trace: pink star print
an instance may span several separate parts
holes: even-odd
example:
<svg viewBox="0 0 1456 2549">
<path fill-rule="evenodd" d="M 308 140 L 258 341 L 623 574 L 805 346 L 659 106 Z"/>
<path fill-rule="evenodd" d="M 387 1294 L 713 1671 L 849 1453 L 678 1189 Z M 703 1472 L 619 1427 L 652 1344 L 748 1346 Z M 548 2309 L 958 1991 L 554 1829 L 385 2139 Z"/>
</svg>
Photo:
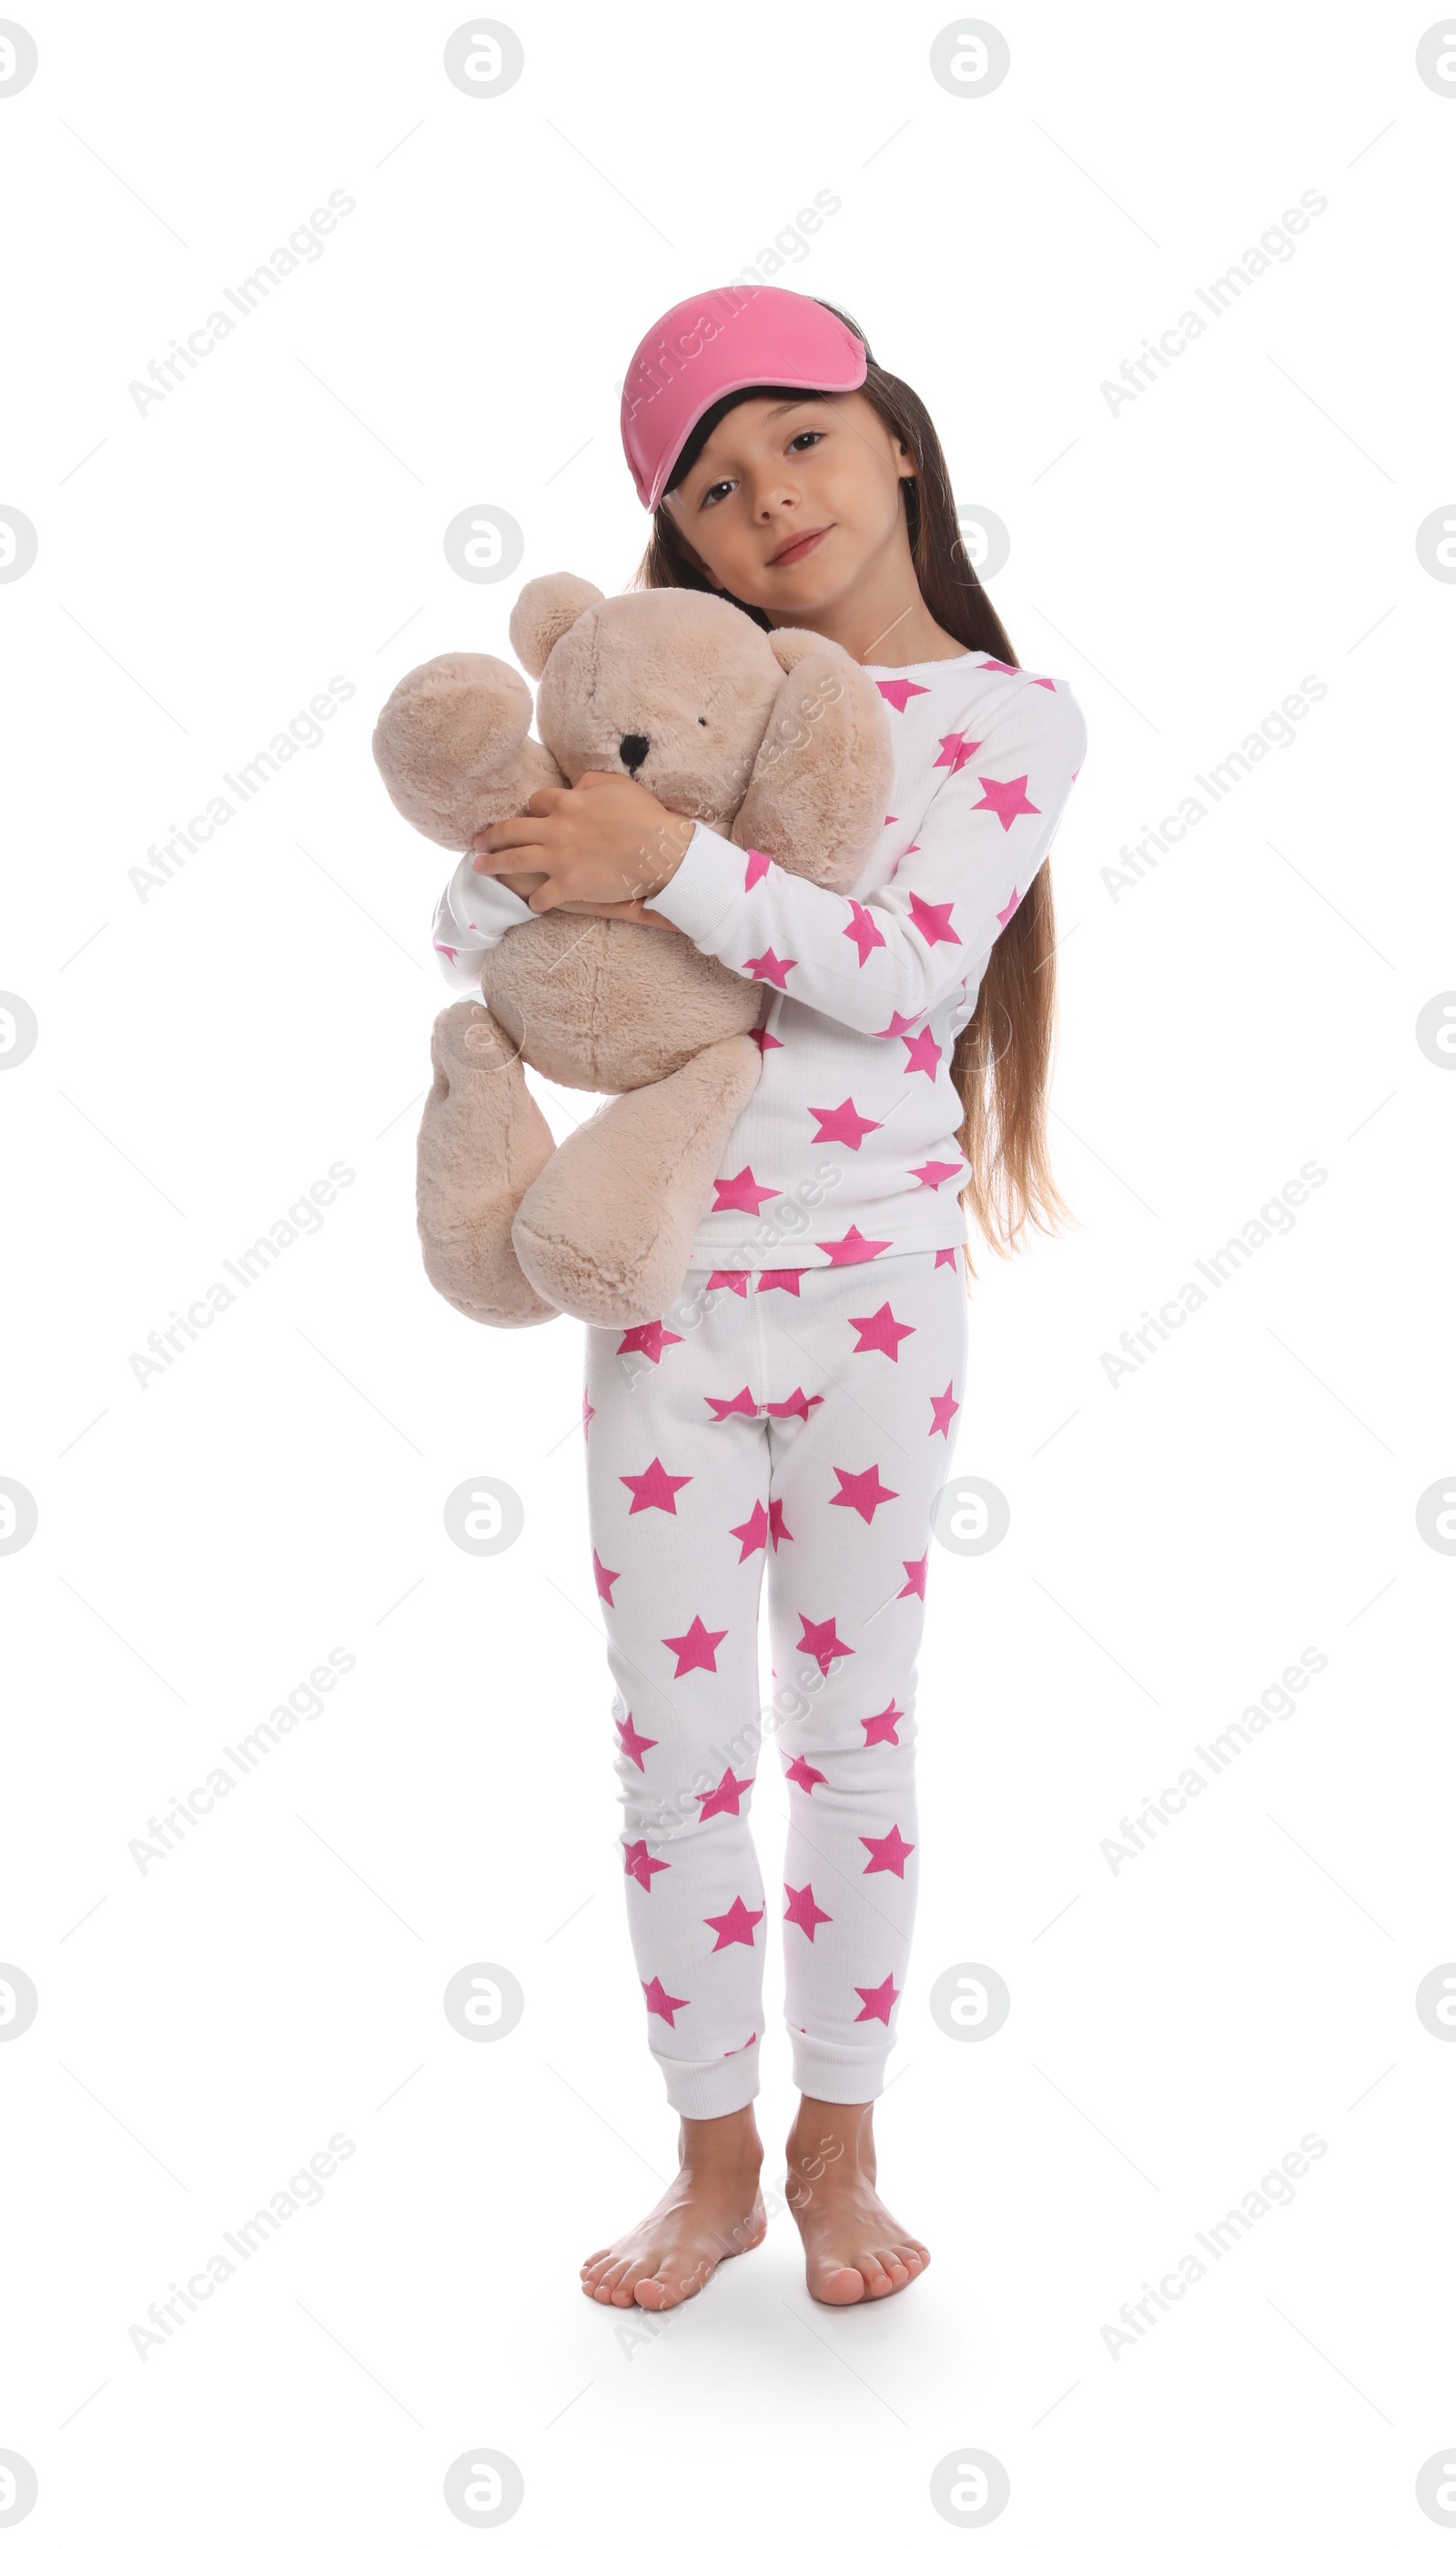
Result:
<svg viewBox="0 0 1456 2549">
<path fill-rule="evenodd" d="M 863 1472 L 853 1473 L 834 1464 L 836 1477 L 840 1480 L 839 1492 L 828 1500 L 830 1505 L 854 1509 L 869 1525 L 881 1503 L 896 1499 L 898 1492 L 885 1488 L 880 1482 L 878 1465 L 875 1462 Z"/>
<path fill-rule="evenodd" d="M 860 1842 L 870 1850 L 871 1856 L 862 1873 L 893 1872 L 903 1880 L 906 1860 L 917 1845 L 903 1841 L 897 1823 L 887 1835 L 881 1837 L 859 1836 Z"/>
<path fill-rule="evenodd" d="M 802 1755 L 790 1761 L 785 1754 L 786 1766 L 785 1777 L 799 1785 L 806 1794 L 812 1794 L 816 1784 L 826 1783 L 826 1774 L 809 1764 Z"/>
<path fill-rule="evenodd" d="M 916 1332 L 914 1327 L 897 1321 L 888 1302 L 870 1317 L 854 1316 L 848 1322 L 859 1331 L 859 1341 L 854 1350 L 856 1354 L 877 1351 L 885 1355 L 890 1361 L 898 1363 L 898 1348 L 900 1340 Z"/>
<path fill-rule="evenodd" d="M 610 1587 L 619 1579 L 621 1571 L 607 1568 L 593 1548 L 592 1557 L 596 1588 L 600 1598 L 610 1607 L 616 1607 Z"/>
<path fill-rule="evenodd" d="M 656 1747 L 657 1739 L 650 1739 L 638 1733 L 634 1728 L 631 1711 L 625 1720 L 620 1723 L 618 1729 L 621 1740 L 621 1748 L 632 1761 L 635 1768 L 644 1769 L 644 1751 Z"/>
<path fill-rule="evenodd" d="M 1008 904 L 996 914 L 998 921 L 1003 928 L 1007 924 L 1019 906 L 1020 898 L 1018 890 L 1014 888 Z"/>
<path fill-rule="evenodd" d="M 853 1653 L 854 1650 L 839 1640 L 834 1617 L 823 1623 L 814 1623 L 802 1611 L 799 1615 L 804 1634 L 795 1651 L 808 1653 L 814 1657 L 822 1673 L 827 1674 L 831 1661 L 837 1657 Z"/>
<path fill-rule="evenodd" d="M 896 1598 L 902 1599 L 914 1596 L 923 1601 L 925 1597 L 928 1549 L 920 1559 L 901 1561 L 909 1579 Z"/>
<path fill-rule="evenodd" d="M 920 695 L 927 695 L 927 686 L 922 686 L 910 681 L 897 679 L 889 682 L 877 682 L 876 686 L 891 707 L 902 714 L 910 698 Z"/>
<path fill-rule="evenodd" d="M 910 1056 L 906 1069 L 906 1076 L 921 1072 L 933 1083 L 941 1055 L 929 1028 L 925 1027 L 915 1037 L 905 1036 L 903 1040 Z"/>
<path fill-rule="evenodd" d="M 652 1858 L 648 1845 L 643 1840 L 636 1840 L 625 1844 L 625 1873 L 635 1878 L 645 1891 L 650 1892 L 651 1876 L 668 1868 L 670 1863 Z"/>
<path fill-rule="evenodd" d="M 856 2023 L 877 2019 L 889 2027 L 893 2006 L 901 1994 L 893 1985 L 893 1970 L 880 1986 L 870 1988 L 857 1986 L 853 1987 L 865 2005 L 856 2016 Z"/>
<path fill-rule="evenodd" d="M 980 747 L 979 741 L 967 740 L 963 731 L 937 737 L 941 750 L 933 767 L 947 767 L 953 772 L 957 772 Z"/>
<path fill-rule="evenodd" d="M 654 1976 L 650 1982 L 642 1981 L 648 2012 L 661 2017 L 671 2026 L 675 2026 L 675 2010 L 691 2004 L 685 1999 L 675 1998 L 667 1993 L 659 1978 Z"/>
<path fill-rule="evenodd" d="M 721 1813 L 729 1813 L 736 1817 L 739 1811 L 738 1800 L 754 1782 L 750 1780 L 739 1780 L 729 1767 L 716 1788 L 699 1796 L 701 1822 Z"/>
<path fill-rule="evenodd" d="M 761 1500 L 756 1500 L 749 1519 L 742 1525 L 730 1527 L 730 1535 L 739 1539 L 741 1545 L 739 1561 L 740 1565 L 747 1557 L 765 1548 L 767 1543 L 769 1517 Z"/>
<path fill-rule="evenodd" d="M 944 1182 L 962 1174 L 964 1162 L 956 1163 L 926 1163 L 913 1170 L 911 1175 L 923 1185 L 932 1189 Z"/>
<path fill-rule="evenodd" d="M 942 942 L 961 944 L 959 936 L 950 924 L 950 915 L 954 907 L 952 902 L 933 906 L 912 892 L 910 898 L 912 921 L 929 945 Z"/>
<path fill-rule="evenodd" d="M 745 1943 L 754 1946 L 754 1927 L 764 1916 L 764 1907 L 751 1912 L 738 1895 L 726 1914 L 705 1917 L 706 1925 L 714 1927 L 717 1934 L 714 1954 L 730 1943 Z"/>
<path fill-rule="evenodd" d="M 802 1927 L 811 1943 L 815 1941 L 816 1926 L 832 1920 L 814 1900 L 812 1883 L 801 1890 L 785 1883 L 785 1890 L 790 1900 L 784 1915 L 785 1922 Z"/>
<path fill-rule="evenodd" d="M 748 1275 L 746 1271 L 726 1270 L 715 1270 L 710 1274 L 707 1289 L 711 1290 L 721 1288 L 731 1290 L 740 1297 L 746 1297 L 747 1291 Z"/>
<path fill-rule="evenodd" d="M 705 1401 L 714 1412 L 713 1421 L 719 1424 L 733 1414 L 757 1415 L 757 1409 L 746 1384 L 732 1399 L 722 1399 L 705 1395 Z"/>
<path fill-rule="evenodd" d="M 632 1497 L 630 1514 L 657 1508 L 675 1517 L 677 1510 L 675 1499 L 676 1492 L 691 1482 L 691 1474 L 676 1476 L 666 1472 L 659 1459 L 654 1458 L 647 1470 L 635 1475 L 621 1473 L 621 1481 L 631 1490 Z"/>
<path fill-rule="evenodd" d="M 890 1242 L 869 1242 L 852 1223 L 845 1235 L 835 1242 L 816 1243 L 833 1266 L 860 1264 L 872 1260 L 889 1248 Z"/>
<path fill-rule="evenodd" d="M 782 1419 L 797 1417 L 807 1418 L 813 1407 L 824 1402 L 820 1394 L 807 1398 L 801 1385 L 790 1397 L 781 1402 L 767 1402 L 766 1412 L 771 1418 Z"/>
<path fill-rule="evenodd" d="M 930 1394 L 930 1403 L 933 1413 L 932 1421 L 929 1431 L 930 1437 L 941 1432 L 948 1443 L 951 1422 L 960 1407 L 953 1394 L 953 1383 L 947 1383 L 946 1391 L 938 1395 Z"/>
<path fill-rule="evenodd" d="M 892 1019 L 885 1028 L 875 1031 L 877 1038 L 893 1038 L 915 1023 L 914 1015 L 902 1016 L 897 1010 L 892 1013 Z"/>
<path fill-rule="evenodd" d="M 757 1182 L 750 1168 L 745 1168 L 730 1179 L 714 1179 L 718 1198 L 712 1207 L 713 1211 L 741 1210 L 757 1217 L 761 1203 L 783 1190 L 769 1188 Z"/>
<path fill-rule="evenodd" d="M 760 1272 L 756 1287 L 759 1292 L 783 1290 L 799 1298 L 800 1279 L 804 1269 L 771 1269 Z"/>
<path fill-rule="evenodd" d="M 989 809 L 996 813 L 1004 831 L 1009 831 L 1017 815 L 1039 812 L 1026 796 L 1026 774 L 1013 780 L 1001 782 L 984 777 L 982 784 L 985 794 L 971 810 Z"/>
<path fill-rule="evenodd" d="M 897 1724 L 904 1715 L 892 1698 L 886 1709 L 860 1721 L 865 1730 L 865 1746 L 888 1742 L 898 1747 Z"/>
<path fill-rule="evenodd" d="M 748 851 L 745 860 L 744 891 L 749 893 L 767 872 L 771 864 L 768 854 L 760 851 Z"/>
<path fill-rule="evenodd" d="M 771 1497 L 768 1510 L 768 1525 L 771 1544 L 776 1554 L 782 1541 L 792 1541 L 794 1536 L 785 1523 L 783 1517 L 783 1499 Z"/>
<path fill-rule="evenodd" d="M 751 1028 L 747 1031 L 751 1040 L 758 1044 L 761 1054 L 765 1055 L 770 1049 L 782 1049 L 782 1041 L 771 1034 L 765 1026 Z"/>
<path fill-rule="evenodd" d="M 886 942 L 871 914 L 866 908 L 850 897 L 853 920 L 841 933 L 855 944 L 861 970 L 874 948 L 884 946 Z"/>
<path fill-rule="evenodd" d="M 836 1143 L 857 1152 L 867 1132 L 881 1129 L 881 1119 L 867 1119 L 859 1114 L 851 1097 L 832 1108 L 812 1106 L 807 1110 L 818 1119 L 821 1129 L 813 1138 L 815 1143 Z"/>
<path fill-rule="evenodd" d="M 943 1267 L 953 1267 L 960 1252 L 954 1247 L 937 1250 L 935 1254 L 934 1266 L 937 1270 Z"/>
<path fill-rule="evenodd" d="M 689 1630 L 680 1637 L 660 1640 L 678 1658 L 673 1678 L 678 1678 L 691 1671 L 701 1669 L 716 1673 L 716 1650 L 728 1632 L 709 1632 L 696 1614 Z"/>
<path fill-rule="evenodd" d="M 589 1437 L 589 1428 L 591 1419 L 596 1412 L 595 1408 L 590 1404 L 587 1392 L 584 1388 L 582 1396 L 582 1429 L 584 1438 Z"/>
<path fill-rule="evenodd" d="M 655 1366 L 660 1363 L 661 1354 L 667 1346 L 681 1341 L 680 1337 L 666 1330 L 662 1321 L 656 1320 L 626 1330 L 617 1352 L 619 1356 L 633 1352 L 645 1354 Z"/>
<path fill-rule="evenodd" d="M 457 951 L 444 943 L 437 941 L 432 943 L 435 950 L 447 957 L 452 967 L 456 960 Z"/>
<path fill-rule="evenodd" d="M 779 991 L 786 989 L 787 973 L 794 969 L 798 961 L 777 956 L 770 946 L 763 954 L 745 961 L 741 969 L 759 982 L 768 981 Z"/>
</svg>

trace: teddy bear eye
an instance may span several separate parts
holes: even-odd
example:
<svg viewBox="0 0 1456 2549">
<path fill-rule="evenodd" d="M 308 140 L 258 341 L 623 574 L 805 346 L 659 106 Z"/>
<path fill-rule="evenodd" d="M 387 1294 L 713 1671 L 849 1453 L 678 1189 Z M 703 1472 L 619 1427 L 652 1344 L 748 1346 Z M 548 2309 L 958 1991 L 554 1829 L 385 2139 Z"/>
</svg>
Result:
<svg viewBox="0 0 1456 2549">
<path fill-rule="evenodd" d="M 707 726 L 707 718 L 700 715 L 698 719 L 699 724 Z"/>
</svg>

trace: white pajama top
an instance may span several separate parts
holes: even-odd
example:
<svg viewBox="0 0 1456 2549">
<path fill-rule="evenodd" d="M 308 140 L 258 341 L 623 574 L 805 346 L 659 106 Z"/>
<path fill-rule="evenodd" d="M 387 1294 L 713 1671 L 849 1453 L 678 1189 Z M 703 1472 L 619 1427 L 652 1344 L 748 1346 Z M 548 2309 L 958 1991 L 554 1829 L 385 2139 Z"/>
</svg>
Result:
<svg viewBox="0 0 1456 2549">
<path fill-rule="evenodd" d="M 1086 750 L 1087 724 L 1070 685 L 975 652 L 920 665 L 866 668 L 883 696 L 896 739 L 891 807 L 851 894 L 835 894 L 698 823 L 678 870 L 648 901 L 706 953 L 766 988 L 770 996 L 755 1036 L 764 1057 L 760 1082 L 734 1123 L 689 1261 L 694 1268 L 809 1269 L 956 1246 L 967 1236 L 959 1195 L 971 1172 L 956 1139 L 963 1109 L 949 1073 L 955 1037 L 970 1019 L 995 942 L 1024 898 L 1053 841 Z M 506 930 L 535 917 L 507 886 L 477 873 L 467 851 L 437 905 L 433 935 L 441 970 L 457 996 L 477 991 L 482 955 Z"/>
</svg>

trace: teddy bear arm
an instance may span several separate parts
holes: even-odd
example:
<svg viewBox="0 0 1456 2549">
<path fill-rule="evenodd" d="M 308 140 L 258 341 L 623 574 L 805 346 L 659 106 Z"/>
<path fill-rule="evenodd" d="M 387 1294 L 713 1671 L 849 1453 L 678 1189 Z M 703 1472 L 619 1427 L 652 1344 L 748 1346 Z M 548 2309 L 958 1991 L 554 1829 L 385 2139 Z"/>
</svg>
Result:
<svg viewBox="0 0 1456 2549">
<path fill-rule="evenodd" d="M 838 892 L 854 884 L 879 836 L 893 782 L 893 742 L 884 704 L 871 679 L 840 649 L 808 652 L 790 669 L 730 834 L 736 846 L 766 851 L 778 865 Z"/>
</svg>

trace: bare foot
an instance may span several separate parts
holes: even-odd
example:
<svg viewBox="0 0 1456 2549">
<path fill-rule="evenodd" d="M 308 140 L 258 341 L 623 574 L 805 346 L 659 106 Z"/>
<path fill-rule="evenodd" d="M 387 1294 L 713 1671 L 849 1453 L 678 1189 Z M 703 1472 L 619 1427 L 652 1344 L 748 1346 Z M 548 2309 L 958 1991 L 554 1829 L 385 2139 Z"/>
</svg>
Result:
<svg viewBox="0 0 1456 2549">
<path fill-rule="evenodd" d="M 680 2171 L 649 2214 L 610 2247 L 593 2253 L 583 2264 L 580 2277 L 585 2295 L 606 2306 L 667 2310 L 702 2290 L 720 2261 L 757 2246 L 765 2236 L 766 2218 L 759 2187 L 762 2150 L 750 2106 L 730 2116 L 709 2120 L 682 2119 L 679 2135 Z"/>
<path fill-rule="evenodd" d="M 786 2194 L 806 2249 L 806 2280 L 812 2298 L 828 2305 L 847 2305 L 900 2292 L 928 2266 L 929 2251 L 905 2231 L 877 2195 L 872 2105 L 837 2105 L 805 2097 L 787 2146 Z"/>
</svg>

